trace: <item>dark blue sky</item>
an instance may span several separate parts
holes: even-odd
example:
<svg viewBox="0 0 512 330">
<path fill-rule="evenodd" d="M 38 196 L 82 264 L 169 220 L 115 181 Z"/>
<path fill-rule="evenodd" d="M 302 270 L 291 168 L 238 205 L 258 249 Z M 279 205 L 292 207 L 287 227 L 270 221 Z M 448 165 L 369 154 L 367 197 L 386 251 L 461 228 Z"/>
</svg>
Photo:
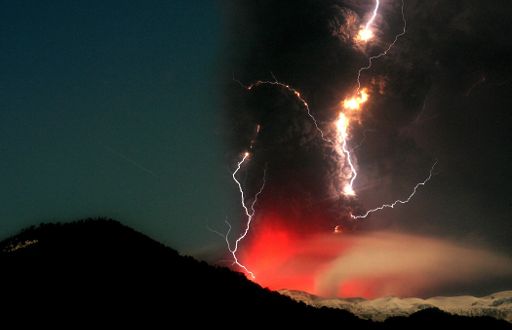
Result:
<svg viewBox="0 0 512 330">
<path fill-rule="evenodd" d="M 90 216 L 104 216 L 113 217 L 164 242 L 186 251 L 196 251 L 219 239 L 206 230 L 206 223 L 222 223 L 228 208 L 226 186 L 230 184 L 228 171 L 222 161 L 219 113 L 221 109 L 216 73 L 222 36 L 221 12 L 213 1 L 174 0 L 170 1 L 44 1 L 4 1 L 0 15 L 0 134 L 0 238 L 4 238 L 28 225 L 51 220 L 65 221 Z"/>
</svg>

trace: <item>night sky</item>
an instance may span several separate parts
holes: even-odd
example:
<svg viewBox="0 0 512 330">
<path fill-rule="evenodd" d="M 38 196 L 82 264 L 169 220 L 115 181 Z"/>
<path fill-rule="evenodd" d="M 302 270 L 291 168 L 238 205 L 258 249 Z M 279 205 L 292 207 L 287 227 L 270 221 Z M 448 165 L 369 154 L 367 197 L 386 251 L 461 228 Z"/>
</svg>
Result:
<svg viewBox="0 0 512 330">
<path fill-rule="evenodd" d="M 87 217 L 113 217 L 181 251 L 213 260 L 226 252 L 224 240 L 212 231 L 226 232 L 225 218 L 233 225 L 233 232 L 238 232 L 243 219 L 231 173 L 255 136 L 255 125 L 261 125 L 250 161 L 239 175 L 250 197 L 259 189 L 265 167 L 267 183 L 257 208 L 259 219 L 247 241 L 251 245 L 270 218 L 300 234 L 328 232 L 338 223 L 353 233 L 392 230 L 484 245 L 508 257 L 512 247 L 512 190 L 511 184 L 512 146 L 512 46 L 509 1 L 405 1 L 406 33 L 389 53 L 361 76 L 363 84 L 372 86 L 372 98 L 350 136 L 360 174 L 355 186 L 359 197 L 348 200 L 332 194 L 333 180 L 337 169 L 331 149 L 322 143 L 300 103 L 283 89 L 266 86 L 249 92 L 232 79 L 244 84 L 277 78 L 300 91 L 323 128 L 336 119 L 338 103 L 353 89 L 357 70 L 367 64 L 367 55 L 380 52 L 401 29 L 400 1 L 384 0 L 376 22 L 378 43 L 362 52 L 348 41 L 342 27 L 351 15 L 361 20 L 372 9 L 373 1 L 332 0 L 320 1 L 187 1 L 97 1 L 3 2 L 0 14 L 0 194 L 0 238 L 4 238 L 29 225 L 47 221 L 67 221 Z M 432 179 L 409 204 L 376 214 L 358 223 L 348 218 L 349 210 L 361 211 L 408 195 L 415 184 L 425 178 L 434 161 L 439 161 Z"/>
<path fill-rule="evenodd" d="M 92 216 L 113 217 L 181 250 L 195 250 L 217 241 L 206 229 L 208 221 L 223 220 L 230 204 L 227 197 L 231 183 L 229 176 L 230 164 L 223 163 L 221 140 L 218 136 L 221 110 L 218 71 L 223 36 L 221 11 L 216 3 L 204 1 L 49 1 L 4 1 L 0 13 L 0 183 L 0 198 L 3 202 L 0 211 L 0 237 L 4 238 L 29 225 L 47 221 L 66 221 Z"/>
</svg>

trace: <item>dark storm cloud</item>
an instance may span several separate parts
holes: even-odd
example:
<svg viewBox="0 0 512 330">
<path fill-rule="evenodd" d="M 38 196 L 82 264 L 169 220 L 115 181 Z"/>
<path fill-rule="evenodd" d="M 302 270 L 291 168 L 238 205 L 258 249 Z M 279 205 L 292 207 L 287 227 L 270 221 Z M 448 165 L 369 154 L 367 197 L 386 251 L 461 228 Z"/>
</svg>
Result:
<svg viewBox="0 0 512 330">
<path fill-rule="evenodd" d="M 298 88 L 308 101 L 314 114 L 320 122 L 331 120 L 334 114 L 328 111 L 335 103 L 337 90 L 325 86 L 334 86 L 345 73 L 339 69 L 341 58 L 338 57 L 344 50 L 329 31 L 329 22 L 332 17 L 332 9 L 329 4 L 312 1 L 300 4 L 290 1 L 258 1 L 232 4 L 231 12 L 232 36 L 230 43 L 231 67 L 237 79 L 248 83 L 258 80 L 272 80 L 272 73 L 280 80 Z M 254 126 L 259 123 L 262 128 L 255 145 L 254 156 L 250 163 L 249 180 L 258 181 L 264 163 L 269 163 L 268 184 L 262 202 L 266 209 L 279 206 L 280 212 L 292 215 L 297 221 L 304 220 L 301 216 L 319 209 L 328 209 L 332 204 L 330 192 L 327 188 L 331 184 L 329 175 L 334 169 L 328 160 L 334 156 L 331 150 L 322 144 L 317 133 L 302 104 L 291 94 L 282 89 L 264 86 L 249 93 L 235 83 L 228 86 L 229 97 L 228 120 L 234 129 L 235 153 L 246 149 L 254 135 Z"/>
<path fill-rule="evenodd" d="M 233 4 L 230 10 L 232 17 L 230 48 L 231 66 L 237 79 L 249 83 L 258 80 L 273 80 L 272 75 L 298 89 L 307 101 L 315 117 L 326 132 L 337 115 L 340 101 L 354 89 L 357 69 L 366 64 L 367 58 L 352 42 L 349 36 L 362 20 L 361 16 L 367 13 L 372 7 L 353 3 L 347 5 L 339 1 L 258 1 Z M 260 177 L 262 172 L 255 169 L 269 162 L 269 185 L 265 196 L 271 196 L 272 201 L 280 200 L 279 208 L 285 208 L 287 214 L 299 213 L 309 220 L 312 214 L 324 213 L 319 217 L 325 220 L 324 229 L 346 219 L 348 208 L 357 207 L 353 201 L 340 201 L 336 178 L 338 169 L 333 148 L 321 140 L 303 105 L 292 94 L 281 88 L 267 85 L 248 92 L 236 84 L 230 84 L 228 88 L 229 102 L 228 119 L 234 128 L 234 151 L 239 152 L 248 146 L 254 135 L 254 125 L 260 124 L 262 129 L 257 141 L 251 172 Z M 393 33 L 401 28 L 400 6 L 392 6 L 395 17 L 386 24 L 382 24 L 382 32 L 388 40 L 393 37 Z M 416 94 L 409 97 L 396 97 L 395 101 L 418 105 Z M 354 141 L 360 141 L 367 130 L 359 126 L 354 132 Z M 409 81 L 425 80 L 422 73 L 406 76 Z"/>
<path fill-rule="evenodd" d="M 400 76 L 408 76 L 398 71 L 425 72 L 426 80 L 424 92 L 418 94 L 417 101 L 421 100 L 420 111 L 411 112 L 412 117 L 403 117 L 400 108 L 391 107 L 371 112 L 379 124 L 386 117 L 398 114 L 404 121 L 395 123 L 395 138 L 399 141 L 409 141 L 415 148 L 440 159 L 440 172 L 429 191 L 429 200 L 416 200 L 417 209 L 407 214 L 414 217 L 414 225 L 423 223 L 440 228 L 440 232 L 453 232 L 473 235 L 484 238 L 503 248 L 512 229 L 509 223 L 510 209 L 510 161 L 512 152 L 510 147 L 512 118 L 508 110 L 512 105 L 510 60 L 512 53 L 512 42 L 509 36 L 512 31 L 508 16 L 512 9 L 510 2 L 450 1 L 421 2 L 415 1 L 408 4 L 409 22 L 408 34 L 400 47 L 377 68 L 375 72 L 385 72 L 395 82 L 400 82 Z M 403 161 L 395 166 L 405 172 L 410 165 Z M 405 91 L 405 87 L 390 89 L 399 95 Z M 374 157 L 369 163 L 379 163 L 379 157 Z M 394 182 L 400 181 L 400 176 L 394 175 Z M 364 155 L 372 156 L 366 149 Z"/>
<path fill-rule="evenodd" d="M 408 23 L 407 32 L 386 57 L 377 60 L 371 69 L 362 74 L 362 84 L 371 86 L 372 98 L 365 110 L 361 124 L 354 127 L 351 143 L 357 146 L 364 138 L 364 142 L 356 151 L 360 174 L 356 186 L 361 198 L 358 202 L 366 208 L 408 194 L 416 182 L 423 180 L 435 158 L 440 159 L 436 177 L 407 208 L 382 213 L 362 226 L 388 226 L 394 224 L 437 231 L 488 237 L 502 247 L 512 228 L 505 223 L 505 216 L 510 213 L 510 154 L 510 112 L 503 110 L 511 106 L 510 88 L 512 83 L 508 61 L 511 57 L 510 27 L 507 14 L 510 4 L 506 2 L 483 3 L 479 1 L 405 1 L 405 13 Z M 350 42 L 348 24 L 360 22 L 372 8 L 373 2 L 307 1 L 259 1 L 231 2 L 226 5 L 230 17 L 229 68 L 241 82 L 248 83 L 258 80 L 273 80 L 272 75 L 298 89 L 308 102 L 315 116 L 324 127 L 336 117 L 336 104 L 354 89 L 357 69 L 367 64 L 367 56 L 380 52 L 401 29 L 400 1 L 383 1 L 376 23 L 379 43 L 364 53 Z M 232 160 L 249 145 L 256 123 L 263 125 L 247 175 L 261 177 L 263 163 L 269 163 L 269 184 L 261 205 L 276 204 L 305 218 L 320 210 L 326 214 L 326 226 L 341 220 L 349 207 L 363 207 L 338 200 L 332 193 L 333 175 L 337 169 L 329 146 L 321 141 L 300 103 L 282 88 L 264 87 L 248 92 L 230 81 L 227 85 L 227 122 L 233 135 L 229 138 L 233 146 Z M 492 205 L 492 213 L 484 205 Z"/>
</svg>

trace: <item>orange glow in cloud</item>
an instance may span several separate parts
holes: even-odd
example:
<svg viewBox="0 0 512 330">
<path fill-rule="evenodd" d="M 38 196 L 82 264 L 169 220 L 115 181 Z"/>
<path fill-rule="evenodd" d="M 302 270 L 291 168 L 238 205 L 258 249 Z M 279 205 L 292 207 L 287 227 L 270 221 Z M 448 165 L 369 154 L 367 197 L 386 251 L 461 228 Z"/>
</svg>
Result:
<svg viewBox="0 0 512 330">
<path fill-rule="evenodd" d="M 374 37 L 374 33 L 370 29 L 364 28 L 362 28 L 358 33 L 357 37 L 357 41 L 366 42 L 367 42 L 373 38 Z"/>
<path fill-rule="evenodd" d="M 361 88 L 357 94 L 342 101 L 341 104 L 343 110 L 339 113 L 338 118 L 335 123 L 336 131 L 336 145 L 335 149 L 340 158 L 341 165 L 340 182 L 339 184 L 342 189 L 343 196 L 351 197 L 355 196 L 354 183 L 357 176 L 356 164 L 352 154 L 348 145 L 350 125 L 352 120 L 360 121 L 359 115 L 362 109 L 362 105 L 369 100 L 369 94 L 367 88 Z"/>
<path fill-rule="evenodd" d="M 367 102 L 369 98 L 369 96 L 368 92 L 366 88 L 364 88 L 360 90 L 358 94 L 349 98 L 346 98 L 342 103 L 344 109 L 349 111 L 360 110 L 361 110 L 363 104 Z"/>
<path fill-rule="evenodd" d="M 341 140 L 344 140 L 347 136 L 347 132 L 349 125 L 349 120 L 346 115 L 342 112 L 340 112 L 337 120 L 336 123 L 337 132 Z"/>
<path fill-rule="evenodd" d="M 373 39 L 374 35 L 373 31 L 371 29 L 372 24 L 373 25 L 374 21 L 376 18 L 380 4 L 380 0 L 376 0 L 375 2 L 375 6 L 370 17 L 364 26 L 360 29 L 356 38 L 357 41 L 365 43 Z"/>
</svg>

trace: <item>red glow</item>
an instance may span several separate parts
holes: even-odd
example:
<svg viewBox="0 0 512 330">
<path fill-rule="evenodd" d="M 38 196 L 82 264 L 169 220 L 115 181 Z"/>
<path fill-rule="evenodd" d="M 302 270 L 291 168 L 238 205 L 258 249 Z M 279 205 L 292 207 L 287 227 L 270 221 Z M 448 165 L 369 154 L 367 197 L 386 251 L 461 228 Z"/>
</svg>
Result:
<svg viewBox="0 0 512 330">
<path fill-rule="evenodd" d="M 322 297 L 354 297 L 373 298 L 385 296 L 397 296 L 401 297 L 424 296 L 433 290 L 449 285 L 460 285 L 461 278 L 470 281 L 488 278 L 490 274 L 512 274 L 512 262 L 506 257 L 492 251 L 477 247 L 468 247 L 452 241 L 388 231 L 378 231 L 359 233 L 346 233 L 336 234 L 329 230 L 315 230 L 305 231 L 303 227 L 294 226 L 298 221 L 293 217 L 263 215 L 257 218 L 257 225 L 241 251 L 241 259 L 256 275 L 255 281 L 265 287 L 275 290 L 285 289 L 305 291 Z M 318 225 L 322 221 L 313 223 Z"/>
<path fill-rule="evenodd" d="M 266 226 L 258 231 L 257 235 L 252 241 L 249 247 L 244 250 L 243 255 L 244 262 L 249 265 L 254 271 L 256 275 L 256 281 L 263 286 L 274 290 L 286 288 L 298 289 L 310 292 L 314 290 L 313 276 L 312 272 L 302 270 L 294 263 L 301 248 L 299 239 L 296 234 L 281 228 Z"/>
<path fill-rule="evenodd" d="M 255 281 L 264 287 L 274 290 L 287 289 L 304 291 L 321 296 L 360 297 L 371 299 L 386 294 L 394 294 L 397 287 L 401 288 L 399 292 L 406 293 L 402 287 L 401 283 L 407 282 L 403 274 L 367 273 L 359 276 L 355 275 L 338 281 L 336 290 L 327 289 L 320 284 L 320 280 L 338 258 L 344 258 L 357 251 L 361 248 L 362 236 L 348 234 L 320 233 L 306 233 L 302 231 L 289 230 L 283 217 L 274 215 L 259 218 L 258 230 L 244 248 L 241 254 L 243 261 L 256 275 Z M 365 264 L 364 256 L 361 261 L 364 267 L 372 267 Z M 377 254 L 381 248 L 377 247 L 373 251 Z M 288 223 L 288 227 L 293 228 Z"/>
<path fill-rule="evenodd" d="M 338 296 L 343 297 L 357 297 L 372 298 L 376 296 L 376 290 L 375 286 L 378 285 L 377 281 L 370 279 L 352 279 L 340 284 L 339 293 L 338 291 Z"/>
<path fill-rule="evenodd" d="M 243 249 L 241 256 L 244 262 L 256 275 L 255 281 L 264 287 L 274 290 L 284 289 L 299 290 L 321 295 L 316 283 L 317 278 L 331 262 L 349 248 L 349 242 L 343 239 L 342 235 L 309 234 L 299 233 L 285 228 L 283 218 L 274 215 L 260 218 L 257 232 Z M 348 296 L 369 297 L 373 296 L 372 291 L 368 289 L 367 281 L 351 282 L 340 286 L 340 296 Z"/>
</svg>

